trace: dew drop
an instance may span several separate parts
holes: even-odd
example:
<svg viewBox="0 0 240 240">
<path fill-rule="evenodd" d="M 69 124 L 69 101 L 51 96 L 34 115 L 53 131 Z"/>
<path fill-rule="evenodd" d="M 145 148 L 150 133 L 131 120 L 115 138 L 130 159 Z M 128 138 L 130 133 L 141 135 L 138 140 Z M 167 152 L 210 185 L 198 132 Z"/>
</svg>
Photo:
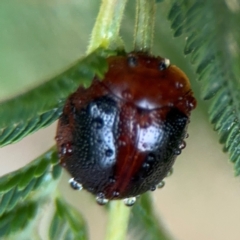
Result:
<svg viewBox="0 0 240 240">
<path fill-rule="evenodd" d="M 126 146 L 126 142 L 124 141 L 119 141 L 119 146 Z"/>
<path fill-rule="evenodd" d="M 178 96 L 178 101 L 182 101 L 183 99 L 184 98 L 180 96 L 179 98 Z"/>
<path fill-rule="evenodd" d="M 60 161 L 61 166 L 65 168 L 66 166 L 66 162 L 64 162 Z M 59 159 L 61 157 L 59 154 Z"/>
<path fill-rule="evenodd" d="M 193 103 L 189 103 L 188 105 L 190 109 L 191 110 L 195 108 L 195 104 Z"/>
<path fill-rule="evenodd" d="M 120 193 L 118 192 L 120 191 L 114 191 L 112 195 L 114 197 L 118 197 Z"/>
<path fill-rule="evenodd" d="M 152 186 L 151 188 L 150 186 L 150 191 L 155 191 L 156 190 L 156 186 Z"/>
<path fill-rule="evenodd" d="M 71 155 L 73 151 L 72 146 L 72 144 L 70 143 L 65 143 L 67 144 L 63 144 L 61 148 L 61 154 L 60 152 L 61 157 L 63 155 Z"/>
<path fill-rule="evenodd" d="M 100 205 L 106 205 L 108 203 L 108 199 L 106 199 L 104 193 L 98 193 L 96 197 L 96 202 Z"/>
<path fill-rule="evenodd" d="M 177 82 L 176 81 L 175 86 L 177 89 L 183 88 L 183 84 L 179 82 Z"/>
<path fill-rule="evenodd" d="M 161 71 L 167 69 L 170 65 L 170 60 L 165 58 L 165 59 L 162 60 L 159 64 L 159 70 Z"/>
<path fill-rule="evenodd" d="M 147 157 L 147 161 L 150 162 L 154 162 L 156 160 L 156 156 L 152 153 L 150 153 Z"/>
<path fill-rule="evenodd" d="M 131 54 L 128 58 L 128 65 L 131 67 L 136 67 L 137 65 L 137 60 L 135 56 L 131 56 Z"/>
<path fill-rule="evenodd" d="M 94 192 L 94 188 L 93 187 L 89 187 L 87 190 L 90 192 Z"/>
<path fill-rule="evenodd" d="M 133 97 L 130 91 L 128 90 L 124 90 L 122 93 L 122 97 L 127 100 L 132 100 Z"/>
<path fill-rule="evenodd" d="M 61 136 L 56 136 L 55 139 L 57 141 L 59 141 L 63 139 L 63 137 Z"/>
<path fill-rule="evenodd" d="M 179 150 L 180 148 L 181 150 L 185 148 L 186 146 L 186 142 L 184 141 L 183 140 L 179 146 Z"/>
<path fill-rule="evenodd" d="M 79 191 L 83 189 L 83 188 L 82 184 L 81 184 L 74 180 L 74 178 L 71 178 L 69 181 L 69 183 L 72 189 L 77 190 Z"/>
<path fill-rule="evenodd" d="M 109 183 L 114 184 L 116 181 L 114 177 L 109 177 Z"/>
<path fill-rule="evenodd" d="M 177 149 L 175 150 L 174 151 L 175 156 L 176 155 L 180 155 L 181 153 L 181 149 Z"/>
<path fill-rule="evenodd" d="M 168 172 L 166 177 L 170 177 L 173 173 L 173 168 L 171 168 L 169 172 Z"/>
<path fill-rule="evenodd" d="M 158 183 L 157 188 L 159 188 L 159 189 L 164 187 L 165 186 L 165 182 L 163 181 L 162 181 Z"/>
<path fill-rule="evenodd" d="M 142 167 L 147 170 L 150 166 L 150 164 L 145 162 L 146 163 L 143 163 Z"/>
<path fill-rule="evenodd" d="M 129 207 L 133 206 L 136 201 L 136 197 L 129 197 L 131 198 L 127 198 L 123 200 L 124 204 Z"/>
<path fill-rule="evenodd" d="M 170 102 L 168 102 L 167 106 L 170 107 L 174 107 L 174 103 Z"/>
</svg>

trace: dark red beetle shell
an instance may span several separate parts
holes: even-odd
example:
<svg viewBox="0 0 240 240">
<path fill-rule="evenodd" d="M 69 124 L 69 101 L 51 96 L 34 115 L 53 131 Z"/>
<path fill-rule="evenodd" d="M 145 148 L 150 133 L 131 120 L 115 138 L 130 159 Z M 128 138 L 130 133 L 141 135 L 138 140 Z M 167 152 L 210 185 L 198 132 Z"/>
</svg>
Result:
<svg viewBox="0 0 240 240">
<path fill-rule="evenodd" d="M 125 56 L 116 56 L 107 58 L 109 69 L 102 81 L 95 77 L 90 88 L 86 89 L 81 87 L 69 97 L 64 108 L 63 113 L 59 120 L 56 139 L 62 166 L 66 168 L 73 178 L 87 190 L 98 196 L 108 199 L 120 199 L 136 196 L 154 188 L 167 174 L 170 170 L 176 157 L 180 152 L 181 145 L 186 134 L 186 128 L 189 121 L 190 111 L 195 108 L 196 102 L 192 94 L 189 82 L 185 74 L 177 67 L 169 64 L 168 60 L 159 57 L 155 57 L 140 53 L 131 53 Z"/>
</svg>

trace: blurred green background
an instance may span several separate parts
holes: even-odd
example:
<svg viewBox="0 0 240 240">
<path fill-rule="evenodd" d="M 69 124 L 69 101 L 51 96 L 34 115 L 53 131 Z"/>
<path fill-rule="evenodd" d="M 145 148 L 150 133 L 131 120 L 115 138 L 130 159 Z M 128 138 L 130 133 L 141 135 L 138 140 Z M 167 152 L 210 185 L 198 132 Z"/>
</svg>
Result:
<svg viewBox="0 0 240 240">
<path fill-rule="evenodd" d="M 239 178 L 234 178 L 233 167 L 228 161 L 228 156 L 222 153 L 216 133 L 212 131 L 212 126 L 208 123 L 206 103 L 200 100 L 200 85 L 196 80 L 193 67 L 183 55 L 184 37 L 173 39 L 169 23 L 166 18 L 169 9 L 168 2 L 162 4 L 158 4 L 153 52 L 155 54 L 170 58 L 171 62 L 182 68 L 190 78 L 195 94 L 198 99 L 198 108 L 194 111 L 189 129 L 190 137 L 187 141 L 187 147 L 177 160 L 174 169 L 174 173 L 166 182 L 164 189 L 154 192 L 156 207 L 166 226 L 176 239 L 183 240 L 240 240 L 240 187 Z M 0 101 L 21 93 L 45 81 L 61 71 L 85 53 L 90 35 L 100 4 L 100 0 L 1 0 L 0 5 Z M 0 175 L 4 174 L 23 166 L 54 144 L 54 140 L 56 124 L 53 125 L 30 136 L 18 143 L 0 149 L 1 162 Z M 65 172 L 61 181 L 60 190 L 68 200 L 83 212 L 89 223 L 91 240 L 99 240 L 103 239 L 106 226 L 106 216 L 102 208 L 96 205 L 90 196 L 86 192 L 76 193 L 69 188 L 67 182 L 68 177 Z M 123 22 L 121 32 L 128 51 L 132 49 L 134 22 L 134 1 L 129 0 Z M 43 221 L 40 226 L 45 240 L 44 227 L 49 222 Z M 129 239 L 135 239 L 132 235 Z"/>
</svg>

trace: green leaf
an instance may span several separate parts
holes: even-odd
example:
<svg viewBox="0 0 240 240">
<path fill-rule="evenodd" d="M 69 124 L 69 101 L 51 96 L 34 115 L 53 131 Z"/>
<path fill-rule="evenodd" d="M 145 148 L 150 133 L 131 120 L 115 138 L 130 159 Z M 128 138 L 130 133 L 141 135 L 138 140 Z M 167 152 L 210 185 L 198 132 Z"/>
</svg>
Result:
<svg viewBox="0 0 240 240">
<path fill-rule="evenodd" d="M 13 211 L 6 213 L 0 217 L 0 238 L 2 239 L 6 239 L 6 237 L 26 228 L 31 222 L 36 215 L 38 211 L 38 203 L 36 202 L 27 202 L 27 203 L 15 208 Z M 17 237 L 13 239 L 21 239 Z"/>
<path fill-rule="evenodd" d="M 38 192 L 42 186 L 46 186 L 55 179 L 60 176 L 61 168 L 57 163 L 56 159 L 58 159 L 55 147 L 54 147 L 48 151 L 44 154 L 26 166 L 16 171 L 6 175 L 0 178 L 0 216 L 7 212 L 11 211 L 15 207 L 19 204 L 26 201 L 27 198 L 32 199 Z"/>
<path fill-rule="evenodd" d="M 179 35 L 179 28 L 186 39 L 186 43 L 184 53 L 191 55 L 190 59 L 192 63 L 196 65 L 196 71 L 202 84 L 202 98 L 206 100 L 210 100 L 209 115 L 210 120 L 214 125 L 214 129 L 218 132 L 220 143 L 224 144 L 224 150 L 229 152 L 231 161 L 235 163 L 235 169 L 236 175 L 240 175 L 240 158 L 237 157 L 239 153 L 238 149 L 240 144 L 239 140 L 240 124 L 240 84 L 239 80 L 240 70 L 240 48 L 239 13 L 233 10 L 228 2 L 221 0 L 214 0 L 210 1 L 206 0 L 199 1 L 191 0 L 172 0 L 168 16 L 175 34 Z"/>
<path fill-rule="evenodd" d="M 134 206 L 132 210 L 132 214 L 130 220 L 129 229 L 130 235 L 133 237 L 130 239 L 146 240 L 144 239 L 159 240 L 169 240 L 171 239 L 161 223 L 160 224 L 159 219 L 155 214 L 155 210 L 149 193 L 146 193 L 141 196 L 137 201 Z"/>
<path fill-rule="evenodd" d="M 41 128 L 47 126 L 57 120 L 61 113 L 64 104 L 67 97 L 81 85 L 85 87 L 89 87 L 94 76 L 96 75 L 100 78 L 103 78 L 104 74 L 107 70 L 107 66 L 106 57 L 115 54 L 113 51 L 98 49 L 98 50 L 87 56 L 79 60 L 64 72 L 39 86 L 19 96 L 1 103 L 0 106 L 0 146 L 2 146 L 18 141 L 29 134 L 36 131 Z"/>
<path fill-rule="evenodd" d="M 80 213 L 62 199 L 58 198 L 55 201 L 55 209 L 56 207 L 55 213 L 53 217 L 49 231 L 49 239 L 52 240 L 59 240 L 57 239 L 66 240 L 71 239 L 86 240 L 88 239 L 87 234 L 86 225 L 84 220 Z"/>
</svg>

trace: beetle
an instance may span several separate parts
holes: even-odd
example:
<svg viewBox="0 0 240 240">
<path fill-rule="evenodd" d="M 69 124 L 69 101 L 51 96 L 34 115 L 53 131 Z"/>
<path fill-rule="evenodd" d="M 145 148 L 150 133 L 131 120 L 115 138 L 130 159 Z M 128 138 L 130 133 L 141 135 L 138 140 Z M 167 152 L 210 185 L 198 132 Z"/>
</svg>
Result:
<svg viewBox="0 0 240 240">
<path fill-rule="evenodd" d="M 107 57 L 108 69 L 102 81 L 96 75 L 90 87 L 86 89 L 80 86 L 67 100 L 58 123 L 56 141 L 61 164 L 72 176 L 70 183 L 74 189 L 85 189 L 95 195 L 99 204 L 105 204 L 108 200 L 125 199 L 125 205 L 132 206 L 137 196 L 149 190 L 154 190 L 159 183 L 163 180 L 171 169 L 176 158 L 185 146 L 184 138 L 186 137 L 190 114 L 197 105 L 187 77 L 178 67 L 171 65 L 168 59 L 154 56 L 141 52 L 130 52 L 132 53 Z"/>
</svg>

